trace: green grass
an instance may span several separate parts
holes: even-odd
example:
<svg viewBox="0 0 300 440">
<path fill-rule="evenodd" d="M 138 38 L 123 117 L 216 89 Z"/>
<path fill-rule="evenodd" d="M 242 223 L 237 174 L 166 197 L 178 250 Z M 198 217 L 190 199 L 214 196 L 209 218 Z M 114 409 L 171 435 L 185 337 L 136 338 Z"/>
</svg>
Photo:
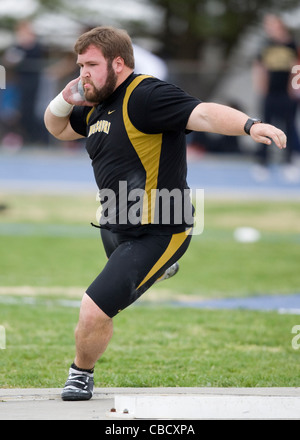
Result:
<svg viewBox="0 0 300 440">
<path fill-rule="evenodd" d="M 138 306 L 131 307 L 116 317 L 114 338 L 96 370 L 96 386 L 103 386 L 286 386 L 299 386 L 299 351 L 292 348 L 292 326 L 300 324 L 299 316 L 273 313 L 235 310 L 230 311 L 196 310 L 159 305 L 155 302 L 140 302 Z M 145 294 L 145 298 L 164 299 L 196 295 L 202 298 L 215 298 L 273 294 L 289 294 L 299 292 L 300 286 L 299 260 L 300 242 L 300 204 L 296 202 L 215 201 L 207 200 L 205 204 L 205 228 L 202 236 L 194 236 L 189 249 L 182 259 L 178 276 L 158 285 Z M 101 270 L 106 261 L 97 229 L 92 228 L 89 223 L 94 220 L 97 207 L 95 197 L 23 196 L 2 194 L 0 200 L 2 208 L 0 212 L 0 289 L 5 295 L 5 287 L 28 286 L 49 288 L 49 297 L 53 287 L 60 286 L 57 294 L 62 298 L 67 297 L 66 288 L 79 287 L 80 295 Z M 38 296 L 31 306 L 23 297 L 16 297 L 17 305 L 0 304 L 0 324 L 6 328 L 7 348 L 0 351 L 0 387 L 61 387 L 65 381 L 67 369 L 74 356 L 74 330 L 78 317 L 78 309 L 59 306 L 54 297 L 50 303 Z M 232 235 L 237 226 L 251 226 L 259 229 L 262 235 L 260 242 L 249 244 L 236 243 Z M 80 296 L 74 293 L 74 300 Z"/>
<path fill-rule="evenodd" d="M 28 236 L 22 237 L 1 237 L 1 242 L 0 259 L 2 268 L 0 276 L 0 285 L 5 286 L 17 286 L 21 285 L 38 286 L 83 286 L 87 287 L 90 283 L 100 271 L 106 260 L 101 245 L 99 235 L 95 229 L 95 238 L 59 237 Z"/>
<path fill-rule="evenodd" d="M 134 306 L 115 318 L 115 333 L 108 349 L 96 367 L 96 385 L 102 387 L 133 387 L 188 386 L 246 387 L 299 386 L 299 354 L 291 345 L 292 338 L 291 329 L 299 320 L 296 316 L 246 311 L 210 311 L 153 306 L 149 307 Z M 77 321 L 78 310 L 39 303 L 35 305 L 8 305 L 1 309 L 1 318 L 7 333 L 7 350 L 0 350 L 0 387 L 61 387 L 64 383 L 68 366 L 74 355 L 73 331 Z"/>
<path fill-rule="evenodd" d="M 160 290 L 170 289 L 173 295 L 182 294 L 192 294 L 204 297 L 242 296 L 273 293 L 294 293 L 300 289 L 300 274 L 298 269 L 300 236 L 300 202 L 209 201 L 205 202 L 205 229 L 202 235 L 194 236 L 189 249 L 181 261 L 181 270 L 176 278 L 161 286 Z M 98 231 L 90 226 L 90 222 L 94 220 L 97 204 L 94 197 L 78 197 L 2 195 L 0 201 L 5 208 L 0 213 L 0 261 L 1 265 L 0 286 L 88 286 L 106 262 Z M 247 244 L 237 243 L 233 237 L 233 232 L 236 227 L 245 225 L 259 228 L 263 238 L 257 243 Z"/>
<path fill-rule="evenodd" d="M 155 289 L 171 290 L 175 296 L 179 294 L 188 294 L 199 295 L 203 297 L 246 296 L 251 294 L 279 293 L 283 294 L 298 292 L 300 288 L 299 257 L 299 242 L 280 237 L 273 241 L 266 238 L 257 243 L 249 244 L 235 243 L 230 232 L 218 233 L 211 233 L 193 237 L 191 245 L 181 262 L 181 270 L 175 278 Z M 93 237 L 83 237 L 1 236 L 0 257 L 1 266 L 0 281 L 0 286 L 80 286 L 87 287 L 100 271 L 106 261 L 97 229 Z"/>
</svg>

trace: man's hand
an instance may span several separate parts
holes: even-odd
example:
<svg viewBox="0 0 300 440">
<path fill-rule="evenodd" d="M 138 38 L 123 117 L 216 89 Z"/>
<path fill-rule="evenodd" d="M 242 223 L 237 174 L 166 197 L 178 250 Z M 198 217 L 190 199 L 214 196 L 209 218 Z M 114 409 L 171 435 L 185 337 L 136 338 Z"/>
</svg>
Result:
<svg viewBox="0 0 300 440">
<path fill-rule="evenodd" d="M 80 77 L 79 77 L 74 80 L 70 81 L 66 86 L 62 92 L 63 93 L 63 97 L 65 101 L 72 105 L 81 106 L 88 106 L 92 107 L 96 104 L 86 101 L 85 99 L 80 93 L 78 87 L 78 85 L 80 81 Z"/>
<path fill-rule="evenodd" d="M 45 112 L 44 119 L 47 130 L 56 138 L 62 140 L 74 140 L 82 138 L 83 136 L 74 131 L 70 122 L 70 115 L 72 112 L 74 106 L 87 106 L 92 107 L 95 105 L 85 100 L 85 98 L 79 93 L 78 84 L 80 80 L 80 76 L 77 79 L 70 81 L 59 95 L 50 102 Z"/>
<path fill-rule="evenodd" d="M 255 142 L 262 143 L 270 146 L 273 140 L 278 148 L 282 149 L 286 148 L 287 139 L 285 133 L 281 130 L 271 125 L 262 123 L 256 123 L 258 124 L 253 124 L 250 130 L 250 135 Z"/>
</svg>

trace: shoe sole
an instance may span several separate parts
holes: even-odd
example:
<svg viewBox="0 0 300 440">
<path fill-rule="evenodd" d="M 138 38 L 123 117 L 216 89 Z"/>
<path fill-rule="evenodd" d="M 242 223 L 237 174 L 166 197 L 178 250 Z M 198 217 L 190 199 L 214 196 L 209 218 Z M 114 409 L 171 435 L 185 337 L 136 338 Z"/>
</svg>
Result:
<svg viewBox="0 0 300 440">
<path fill-rule="evenodd" d="M 170 270 L 172 267 L 172 272 L 166 275 L 166 270 L 165 272 L 161 277 L 156 280 L 156 283 L 166 280 L 171 278 L 177 274 L 179 270 L 179 266 L 178 262 L 176 262 L 168 269 L 167 270 Z"/>
<path fill-rule="evenodd" d="M 61 393 L 61 397 L 63 401 L 84 401 L 89 400 L 92 398 L 93 394 L 84 394 L 71 392 Z"/>
</svg>

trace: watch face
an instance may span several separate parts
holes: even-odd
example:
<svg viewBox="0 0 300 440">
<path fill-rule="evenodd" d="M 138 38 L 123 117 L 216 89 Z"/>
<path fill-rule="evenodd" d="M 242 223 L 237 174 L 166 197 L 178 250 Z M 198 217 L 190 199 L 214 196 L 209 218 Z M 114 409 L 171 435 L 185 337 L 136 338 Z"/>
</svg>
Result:
<svg viewBox="0 0 300 440">
<path fill-rule="evenodd" d="M 245 130 L 246 134 L 250 135 L 250 130 L 253 125 L 258 123 L 262 123 L 263 122 L 259 119 L 249 118 L 246 123 L 244 127 L 244 132 Z"/>
</svg>

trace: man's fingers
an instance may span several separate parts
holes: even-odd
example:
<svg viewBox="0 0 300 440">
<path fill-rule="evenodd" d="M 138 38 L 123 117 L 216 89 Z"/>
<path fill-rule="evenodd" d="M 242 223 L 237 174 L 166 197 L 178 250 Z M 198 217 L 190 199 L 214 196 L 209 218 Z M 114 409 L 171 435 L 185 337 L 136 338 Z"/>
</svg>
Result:
<svg viewBox="0 0 300 440">
<path fill-rule="evenodd" d="M 284 133 L 282 131 L 278 130 L 272 137 L 272 139 L 276 145 L 277 147 L 281 149 L 286 148 L 286 137 Z"/>
<path fill-rule="evenodd" d="M 266 124 L 255 124 L 251 129 L 251 136 L 256 142 L 263 143 L 270 146 L 273 140 L 277 147 L 281 149 L 286 148 L 287 139 L 285 133 L 281 130 L 273 126 Z"/>
<path fill-rule="evenodd" d="M 267 145 L 271 145 L 272 141 L 273 140 L 269 137 L 262 137 L 261 135 L 260 140 L 257 141 L 260 143 L 262 143 Z"/>
<path fill-rule="evenodd" d="M 96 104 L 90 102 L 85 99 L 84 95 L 81 94 L 78 88 L 79 80 L 80 82 L 80 77 L 78 77 L 67 84 L 63 91 L 63 96 L 65 100 L 69 103 L 73 105 L 82 106 L 87 106 L 92 107 Z"/>
</svg>

